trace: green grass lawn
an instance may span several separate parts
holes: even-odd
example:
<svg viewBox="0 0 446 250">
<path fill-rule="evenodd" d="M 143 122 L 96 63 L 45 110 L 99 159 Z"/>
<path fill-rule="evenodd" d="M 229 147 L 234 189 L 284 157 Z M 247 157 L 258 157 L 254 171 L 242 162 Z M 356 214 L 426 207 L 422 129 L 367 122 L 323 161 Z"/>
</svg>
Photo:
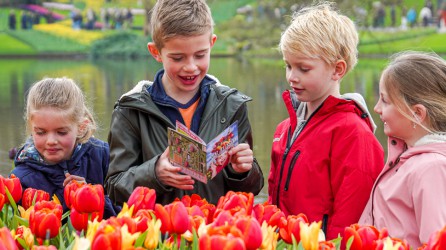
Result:
<svg viewBox="0 0 446 250">
<path fill-rule="evenodd" d="M 8 55 L 11 54 L 36 54 L 36 50 L 27 44 L 7 34 L 2 32 L 1 34 L 0 32 L 0 39 L 1 43 L 0 48 L 0 54 Z"/>
</svg>

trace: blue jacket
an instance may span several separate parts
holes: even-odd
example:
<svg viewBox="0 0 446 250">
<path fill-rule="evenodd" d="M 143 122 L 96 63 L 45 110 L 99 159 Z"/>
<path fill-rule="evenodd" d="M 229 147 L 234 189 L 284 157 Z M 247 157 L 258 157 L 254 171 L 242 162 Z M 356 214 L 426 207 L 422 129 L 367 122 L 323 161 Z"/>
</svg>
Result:
<svg viewBox="0 0 446 250">
<path fill-rule="evenodd" d="M 15 158 L 15 167 L 11 173 L 18 177 L 24 190 L 29 187 L 37 189 L 43 190 L 49 193 L 51 198 L 55 193 L 61 202 L 65 213 L 68 209 L 64 200 L 64 191 L 63 182 L 65 178 L 64 172 L 66 171 L 73 175 L 84 177 L 87 183 L 104 185 L 104 180 L 108 170 L 109 158 L 109 148 L 107 143 L 92 137 L 89 141 L 83 144 L 78 144 L 71 158 L 67 160 L 54 165 L 49 165 L 45 163 L 40 155 L 35 148 L 33 142 L 30 138 L 21 149 L 19 149 Z M 114 208 L 107 194 L 105 197 L 104 218 L 108 218 L 116 215 L 117 208 Z"/>
</svg>

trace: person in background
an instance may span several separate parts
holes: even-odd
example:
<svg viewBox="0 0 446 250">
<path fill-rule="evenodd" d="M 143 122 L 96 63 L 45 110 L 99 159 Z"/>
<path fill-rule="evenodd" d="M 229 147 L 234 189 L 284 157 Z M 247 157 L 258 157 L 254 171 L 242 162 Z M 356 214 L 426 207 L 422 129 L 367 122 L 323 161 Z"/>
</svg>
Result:
<svg viewBox="0 0 446 250">
<path fill-rule="evenodd" d="M 430 235 L 443 228 L 446 222 L 446 109 L 446 61 L 433 53 L 410 51 L 404 51 L 393 56 L 391 62 L 383 72 L 379 84 L 379 99 L 374 109 L 384 123 L 384 132 L 388 137 L 388 152 L 387 163 L 374 185 L 368 204 L 361 217 L 359 224 L 373 225 L 379 228 L 387 228 L 389 233 L 393 237 L 406 240 L 414 250 L 429 240 Z"/>
<path fill-rule="evenodd" d="M 10 30 L 15 30 L 16 28 L 16 15 L 14 11 L 12 10 L 11 9 L 8 17 L 8 26 Z"/>
<path fill-rule="evenodd" d="M 29 187 L 47 192 L 51 196 L 56 195 L 62 204 L 64 211 L 68 210 L 64 198 L 64 187 L 72 180 L 94 184 L 103 184 L 108 169 L 109 157 L 109 148 L 107 143 L 93 137 L 96 125 L 91 112 L 85 104 L 83 92 L 71 78 L 45 78 L 33 84 L 28 93 L 25 114 L 27 125 L 27 131 L 30 135 L 23 146 L 18 150 L 14 161 L 15 167 L 11 173 L 18 177 L 24 190 Z M 105 199 L 104 218 L 116 215 L 116 211 L 107 195 Z"/>
<path fill-rule="evenodd" d="M 213 31 L 212 13 L 204 0 L 158 0 L 154 7 L 151 18 L 151 29 L 153 42 L 148 43 L 148 50 L 157 61 L 163 64 L 163 68 L 157 72 L 153 82 L 142 81 L 119 99 L 113 111 L 108 141 L 110 146 L 110 166 L 105 185 L 113 201 L 117 204 L 121 204 L 127 200 L 135 188 L 141 185 L 156 190 L 157 203 L 167 204 L 185 195 L 197 194 L 213 205 L 230 190 L 235 191 L 251 192 L 255 195 L 260 192 L 264 184 L 263 174 L 253 154 L 252 130 L 248 116 L 247 103 L 251 98 L 230 87 L 223 85 L 214 77 L 207 74 L 209 67 L 211 50 L 217 38 Z M 168 145 L 167 128 L 175 128 L 176 120 L 185 125 L 207 143 L 236 121 L 238 121 L 239 144 L 229 151 L 230 163 L 216 176 L 206 184 L 195 180 L 188 175 L 180 174 L 180 167 L 173 166 L 168 159 Z"/>
<path fill-rule="evenodd" d="M 360 94 L 354 93 L 341 95 L 340 90 L 341 79 L 356 65 L 358 37 L 354 23 L 347 17 L 336 11 L 334 3 L 325 2 L 304 8 L 295 13 L 290 24 L 281 36 L 279 45 L 286 67 L 286 78 L 292 90 L 287 90 L 282 94 L 289 117 L 277 126 L 272 142 L 271 165 L 268 181 L 269 203 L 276 205 L 287 215 L 305 214 L 310 221 L 322 221 L 322 228 L 328 240 L 342 236 L 346 227 L 358 222 L 374 182 L 384 165 L 384 156 L 383 149 L 374 134 L 375 125 L 369 113 L 365 102 Z"/>
</svg>

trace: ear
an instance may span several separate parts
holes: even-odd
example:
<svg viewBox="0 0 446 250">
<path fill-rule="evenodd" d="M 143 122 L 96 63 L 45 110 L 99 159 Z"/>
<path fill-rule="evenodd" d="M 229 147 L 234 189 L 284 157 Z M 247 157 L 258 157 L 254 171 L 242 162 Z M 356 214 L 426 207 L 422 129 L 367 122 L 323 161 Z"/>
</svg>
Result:
<svg viewBox="0 0 446 250">
<path fill-rule="evenodd" d="M 424 123 L 427 119 L 427 111 L 425 106 L 421 104 L 416 104 L 411 107 L 411 108 L 416 120 L 421 123 Z"/>
<path fill-rule="evenodd" d="M 154 59 L 159 62 L 162 62 L 162 58 L 161 57 L 160 52 L 157 48 L 153 42 L 149 42 L 147 45 L 148 50 L 151 54 Z"/>
<path fill-rule="evenodd" d="M 335 63 L 334 67 L 334 71 L 332 76 L 332 80 L 338 81 L 339 80 L 345 75 L 347 66 L 345 61 L 343 60 L 339 60 Z"/>
<path fill-rule="evenodd" d="M 78 136 L 82 136 L 86 133 L 86 129 L 90 121 L 88 120 L 90 119 L 85 118 L 84 121 L 79 124 L 78 129 Z"/>
<path fill-rule="evenodd" d="M 211 41 L 211 49 L 213 47 L 217 39 L 217 36 L 214 34 L 212 34 Z"/>
</svg>

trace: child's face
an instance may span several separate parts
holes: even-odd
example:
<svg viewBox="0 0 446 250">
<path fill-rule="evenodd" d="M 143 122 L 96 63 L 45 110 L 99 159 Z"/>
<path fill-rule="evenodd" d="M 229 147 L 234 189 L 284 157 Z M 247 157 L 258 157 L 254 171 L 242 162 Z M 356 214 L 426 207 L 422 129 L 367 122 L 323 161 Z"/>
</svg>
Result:
<svg viewBox="0 0 446 250">
<path fill-rule="evenodd" d="M 337 83 L 335 66 L 330 66 L 321 59 L 316 59 L 307 57 L 302 54 L 292 53 L 285 51 L 283 53 L 283 58 L 286 65 L 286 78 L 294 92 L 297 94 L 299 101 L 306 102 L 311 107 L 318 107 L 329 95 L 338 96 L 339 94 L 339 88 Z"/>
<path fill-rule="evenodd" d="M 390 100 L 387 92 L 384 86 L 383 78 L 381 78 L 379 85 L 380 96 L 378 101 L 373 110 L 380 115 L 380 119 L 384 122 L 384 132 L 387 136 L 391 136 L 399 138 L 405 141 L 409 141 L 413 133 L 413 126 L 412 121 L 405 117 Z"/>
<path fill-rule="evenodd" d="M 179 102 L 185 103 L 191 99 L 199 89 L 200 83 L 207 73 L 209 66 L 211 49 L 216 39 L 215 35 L 212 36 L 208 33 L 202 35 L 186 37 L 180 36 L 174 37 L 165 42 L 164 47 L 159 51 L 154 51 L 149 46 L 149 50 L 157 61 L 162 62 L 165 72 L 162 79 L 163 84 L 167 94 Z"/>
<path fill-rule="evenodd" d="M 64 160 L 70 159 L 76 143 L 76 138 L 78 131 L 77 126 L 68 120 L 65 114 L 54 108 L 49 107 L 47 108 L 42 108 L 33 112 L 31 117 L 30 124 L 32 131 L 32 135 L 35 146 L 38 151 L 47 163 L 54 164 Z"/>
</svg>

